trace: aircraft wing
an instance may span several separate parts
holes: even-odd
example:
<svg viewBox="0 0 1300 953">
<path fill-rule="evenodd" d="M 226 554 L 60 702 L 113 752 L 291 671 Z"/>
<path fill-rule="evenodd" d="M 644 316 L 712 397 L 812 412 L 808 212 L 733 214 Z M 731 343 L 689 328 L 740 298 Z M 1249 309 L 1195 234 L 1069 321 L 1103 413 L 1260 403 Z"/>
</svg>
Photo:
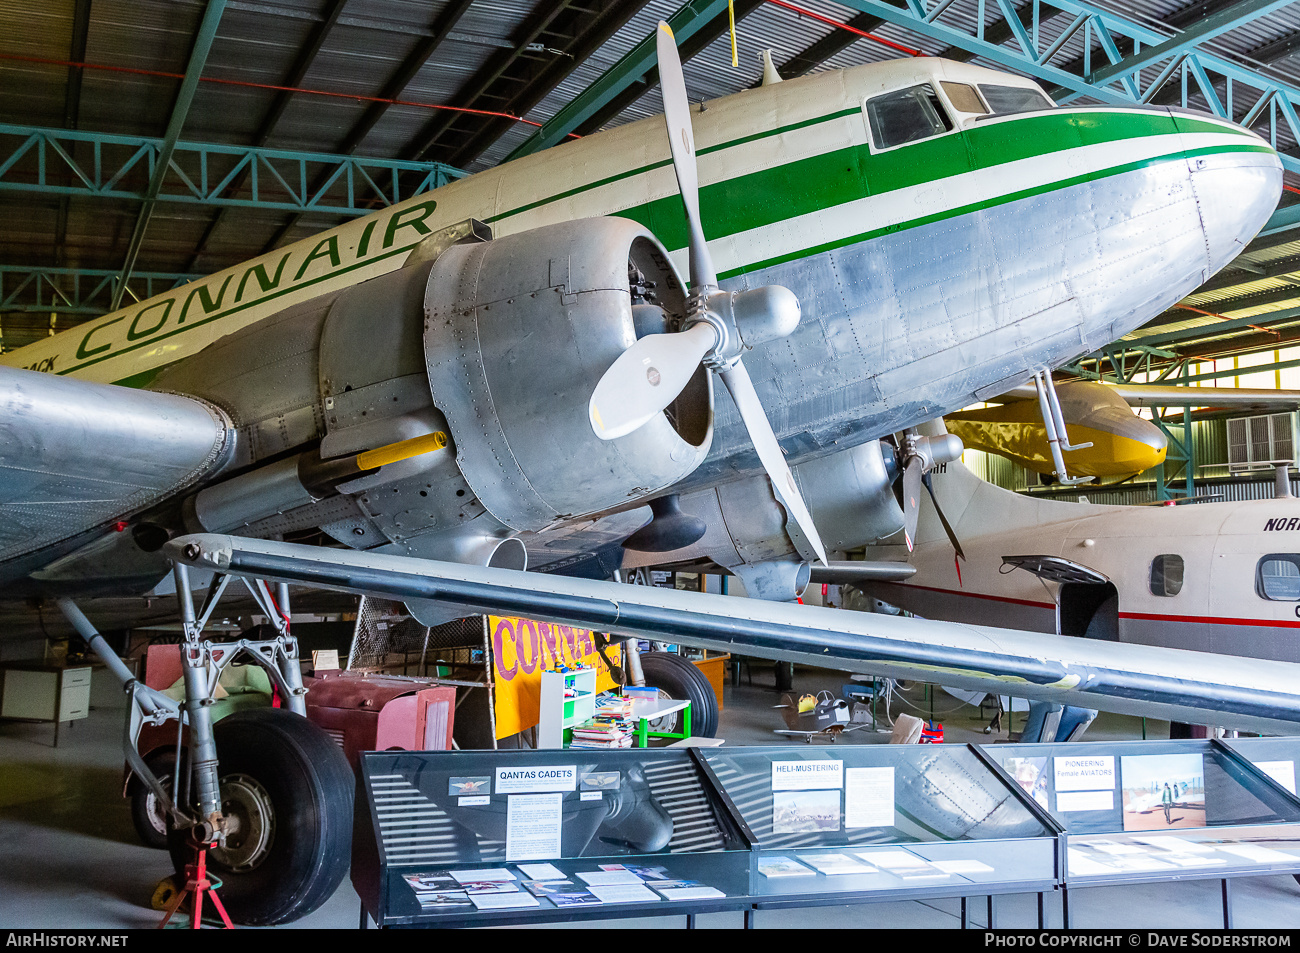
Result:
<svg viewBox="0 0 1300 953">
<path fill-rule="evenodd" d="M 181 537 L 167 544 L 167 555 L 181 563 L 224 573 L 386 598 L 432 602 L 465 615 L 493 613 L 531 617 L 612 633 L 881 676 L 922 680 L 963 689 L 1053 701 L 1128 714 L 1272 733 L 1294 733 L 1300 720 L 1300 665 L 1121 643 L 1103 642 L 978 626 L 722 596 L 208 534 Z"/>
<path fill-rule="evenodd" d="M 0 563 L 34 552 L 144 509 L 212 472 L 223 460 L 233 439 L 232 423 L 220 409 L 199 399 L 73 379 L 52 374 L 0 366 Z"/>
<path fill-rule="evenodd" d="M 1191 406 L 1206 407 L 1229 407 L 1244 410 L 1275 411 L 1290 411 L 1300 408 L 1300 391 L 1290 390 L 1218 387 L 1201 387 L 1155 384 L 1115 384 L 1108 382 L 1099 382 L 1120 397 L 1131 406 L 1142 407 Z M 1037 400 L 1037 390 L 1032 382 L 1009 390 L 993 401 L 1000 402 L 1024 400 Z"/>
</svg>

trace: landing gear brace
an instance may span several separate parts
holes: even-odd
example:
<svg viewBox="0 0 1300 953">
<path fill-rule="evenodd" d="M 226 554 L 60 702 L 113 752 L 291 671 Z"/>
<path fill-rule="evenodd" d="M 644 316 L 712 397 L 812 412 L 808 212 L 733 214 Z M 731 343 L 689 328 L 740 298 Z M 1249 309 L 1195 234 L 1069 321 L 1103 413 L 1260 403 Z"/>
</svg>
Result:
<svg viewBox="0 0 1300 953">
<path fill-rule="evenodd" d="M 267 847 L 269 840 L 247 827 L 268 824 L 263 804 L 251 811 L 244 805 L 233 813 L 224 812 L 218 765 L 218 751 L 211 711 L 221 673 L 237 659 L 252 660 L 266 670 L 285 708 L 305 719 L 306 706 L 297 641 L 289 632 L 289 597 L 287 584 L 277 583 L 274 597 L 265 580 L 240 580 L 277 632 L 275 638 L 261 641 L 242 639 L 232 643 L 215 643 L 203 637 L 203 631 L 233 577 L 218 574 L 213 580 L 202 608 L 196 616 L 188 566 L 174 563 L 173 572 L 183 629 L 182 666 L 186 700 L 181 703 L 139 682 L 71 599 L 59 599 L 59 608 L 88 645 L 121 682 L 130 699 L 122 751 L 131 770 L 156 797 L 177 832 L 187 831 L 187 870 L 204 869 L 208 851 L 230 851 L 235 868 L 252 868 L 264 858 L 249 858 L 246 842 L 250 837 Z M 160 725 L 177 720 L 177 769 L 169 789 L 145 764 L 136 747 L 143 724 Z M 189 762 L 194 769 L 181 778 L 182 725 L 188 727 Z M 182 809 L 170 795 L 178 791 L 178 801 L 194 805 L 190 810 Z M 187 794 L 191 777 L 195 786 L 193 798 Z"/>
</svg>

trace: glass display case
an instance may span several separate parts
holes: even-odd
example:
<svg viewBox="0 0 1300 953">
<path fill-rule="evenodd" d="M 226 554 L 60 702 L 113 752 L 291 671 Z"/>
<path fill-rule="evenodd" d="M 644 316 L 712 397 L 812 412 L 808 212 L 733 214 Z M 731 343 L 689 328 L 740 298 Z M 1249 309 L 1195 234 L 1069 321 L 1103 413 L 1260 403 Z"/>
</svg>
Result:
<svg viewBox="0 0 1300 953">
<path fill-rule="evenodd" d="M 527 750 L 367 753 L 362 756 L 351 875 L 365 911 L 380 926 L 448 926 L 662 914 L 690 914 L 748 907 L 750 846 L 716 796 L 692 748 L 691 749 Z"/>
<path fill-rule="evenodd" d="M 1297 764 L 1300 760 L 1300 737 L 1259 737 L 1253 738 L 1225 739 L 1223 744 L 1246 758 L 1257 768 L 1294 796 L 1297 792 L 1296 785 Z"/>
<path fill-rule="evenodd" d="M 812 747 L 808 745 L 711 749 L 699 752 L 755 848 L 750 888 L 757 907 L 786 903 L 802 905 L 947 896 L 989 896 L 999 893 L 1043 892 L 1054 888 L 1058 866 L 1060 826 L 976 747 L 955 745 L 877 745 Z"/>
<path fill-rule="evenodd" d="M 1041 806 L 1051 811 L 1067 832 L 1063 888 L 1108 884 L 1214 878 L 1223 880 L 1225 926 L 1230 922 L 1230 878 L 1300 871 L 1300 802 L 1242 755 L 1217 740 L 1190 740 L 1003 745 L 984 749 Z"/>
</svg>

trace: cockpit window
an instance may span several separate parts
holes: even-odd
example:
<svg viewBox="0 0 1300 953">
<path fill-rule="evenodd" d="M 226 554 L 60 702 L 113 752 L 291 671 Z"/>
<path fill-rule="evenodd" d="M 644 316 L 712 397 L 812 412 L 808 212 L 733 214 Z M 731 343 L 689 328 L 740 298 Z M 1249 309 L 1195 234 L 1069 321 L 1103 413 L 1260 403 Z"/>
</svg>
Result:
<svg viewBox="0 0 1300 953">
<path fill-rule="evenodd" d="M 963 113 L 986 114 L 990 111 L 984 104 L 973 86 L 965 84 L 943 81 L 940 85 L 954 108 Z"/>
<path fill-rule="evenodd" d="M 939 135 L 954 128 L 933 88 L 929 83 L 885 94 L 866 101 L 866 109 L 873 139 L 877 147 L 883 149 Z"/>
<path fill-rule="evenodd" d="M 1264 556 L 1258 563 L 1256 583 L 1257 592 L 1262 598 L 1275 601 L 1300 602 L 1300 554 L 1272 554 Z"/>
<path fill-rule="evenodd" d="M 1052 108 L 1053 104 L 1039 90 L 1028 88 L 980 84 L 979 89 L 994 114 L 1001 115 Z"/>
<path fill-rule="evenodd" d="M 1184 562 L 1181 556 L 1174 554 L 1163 554 L 1155 557 L 1151 565 L 1149 588 L 1153 595 L 1165 597 L 1175 596 L 1182 590 L 1184 575 Z"/>
</svg>

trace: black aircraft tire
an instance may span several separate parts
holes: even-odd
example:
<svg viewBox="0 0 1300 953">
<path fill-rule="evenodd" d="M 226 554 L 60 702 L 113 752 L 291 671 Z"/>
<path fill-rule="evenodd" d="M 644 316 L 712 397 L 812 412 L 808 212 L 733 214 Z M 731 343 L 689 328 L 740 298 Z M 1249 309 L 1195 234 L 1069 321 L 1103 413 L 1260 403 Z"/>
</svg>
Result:
<svg viewBox="0 0 1300 953">
<path fill-rule="evenodd" d="M 288 710 L 267 708 L 238 712 L 220 721 L 214 729 L 218 753 L 223 812 L 244 821 L 225 849 L 209 850 L 208 871 L 223 882 L 217 894 L 235 923 L 257 926 L 289 923 L 311 913 L 332 896 L 349 868 L 355 777 L 342 751 L 321 728 Z M 194 857 L 183 832 L 173 832 L 168 846 L 178 875 Z M 261 824 L 247 822 L 256 812 L 264 818 Z"/>
<path fill-rule="evenodd" d="M 131 781 L 130 798 L 131 818 L 137 834 L 146 846 L 157 849 L 167 849 L 169 845 L 169 833 L 170 819 L 148 787 L 134 776 Z M 161 781 L 165 790 L 170 794 L 174 775 L 175 749 L 168 748 L 155 752 L 146 759 L 146 765 Z"/>
<path fill-rule="evenodd" d="M 709 681 L 699 668 L 686 659 L 672 653 L 654 652 L 641 655 L 640 660 L 646 684 L 660 689 L 676 700 L 689 700 L 691 704 L 692 734 L 701 737 L 714 737 L 718 729 L 719 716 L 717 698 Z"/>
</svg>

